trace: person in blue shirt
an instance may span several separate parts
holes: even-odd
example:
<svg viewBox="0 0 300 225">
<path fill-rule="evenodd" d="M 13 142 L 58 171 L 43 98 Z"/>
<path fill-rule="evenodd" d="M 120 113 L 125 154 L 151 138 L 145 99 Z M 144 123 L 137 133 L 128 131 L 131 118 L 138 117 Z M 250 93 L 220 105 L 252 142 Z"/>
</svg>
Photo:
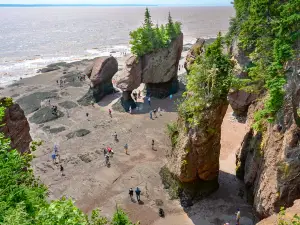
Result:
<svg viewBox="0 0 300 225">
<path fill-rule="evenodd" d="M 135 191 L 137 200 L 139 203 L 140 199 L 140 195 L 141 191 L 138 186 Z"/>
</svg>

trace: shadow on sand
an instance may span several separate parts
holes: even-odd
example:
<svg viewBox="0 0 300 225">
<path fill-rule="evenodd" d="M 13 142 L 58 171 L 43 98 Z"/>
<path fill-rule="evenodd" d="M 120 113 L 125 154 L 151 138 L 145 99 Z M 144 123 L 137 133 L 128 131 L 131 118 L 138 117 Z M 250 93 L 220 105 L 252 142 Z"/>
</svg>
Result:
<svg viewBox="0 0 300 225">
<path fill-rule="evenodd" d="M 247 203 L 247 198 L 246 194 L 243 196 L 240 195 L 242 189 L 244 194 L 245 186 L 241 181 L 237 179 L 235 175 L 223 171 L 219 171 L 219 186 L 218 190 L 209 195 L 194 199 L 189 201 L 192 203 L 188 206 L 182 205 L 184 210 L 195 225 L 206 224 L 211 224 L 222 225 L 226 223 L 232 224 L 236 224 L 236 220 L 235 214 L 238 208 L 240 209 L 242 217 L 241 218 L 240 224 L 247 225 L 252 225 L 256 224 L 257 220 L 253 213 L 252 206 Z M 185 196 L 181 196 L 180 201 L 181 203 L 186 201 Z"/>
</svg>

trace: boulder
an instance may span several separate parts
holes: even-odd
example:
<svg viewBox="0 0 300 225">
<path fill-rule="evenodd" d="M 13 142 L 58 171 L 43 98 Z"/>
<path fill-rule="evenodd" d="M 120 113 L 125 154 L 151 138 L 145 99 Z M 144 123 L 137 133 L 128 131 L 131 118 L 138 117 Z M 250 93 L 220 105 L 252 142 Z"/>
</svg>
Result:
<svg viewBox="0 0 300 225">
<path fill-rule="evenodd" d="M 94 63 L 91 71 L 91 66 L 88 66 L 85 72 L 86 75 L 90 78 L 91 82 L 90 88 L 86 94 L 80 99 L 79 98 L 78 103 L 85 106 L 91 104 L 91 102 L 98 102 L 106 95 L 110 94 L 114 92 L 114 90 L 112 82 L 112 78 L 118 70 L 118 64 L 117 60 L 113 57 L 100 57 L 102 58 L 97 58 Z"/>
<path fill-rule="evenodd" d="M 195 44 L 193 44 L 188 53 L 185 61 L 184 66 L 187 72 L 188 75 L 190 71 L 190 67 L 194 62 L 197 56 L 198 56 L 204 51 L 205 39 L 199 38 L 198 38 Z"/>
<path fill-rule="evenodd" d="M 117 87 L 123 91 L 125 92 L 128 91 L 132 91 L 137 88 L 139 87 L 142 82 L 142 65 L 141 60 L 139 60 L 136 56 L 132 55 L 126 60 L 125 64 L 126 64 L 124 68 L 121 73 L 122 73 L 120 77 L 117 81 Z"/>
<path fill-rule="evenodd" d="M 245 90 L 233 90 L 228 94 L 228 99 L 229 103 L 237 116 L 246 116 L 249 105 L 257 98 L 257 94 L 244 91 Z M 230 52 L 232 56 L 232 60 L 235 61 L 234 73 L 237 78 L 242 79 L 246 79 L 248 78 L 248 74 L 245 70 L 245 68 L 251 64 L 251 61 L 244 51 L 240 48 L 238 46 L 238 42 L 239 41 L 235 40 L 232 45 L 230 49 Z"/>
<path fill-rule="evenodd" d="M 90 77 L 89 77 L 91 81 L 92 85 L 92 87 L 96 87 L 101 84 L 110 82 L 111 83 L 112 78 L 118 70 L 118 64 L 117 60 L 113 57 L 102 57 L 97 59 L 96 59 L 94 63 Z"/>
<path fill-rule="evenodd" d="M 300 156 L 299 152 L 300 136 L 300 120 L 298 112 L 300 101 L 300 77 L 299 62 L 296 60 L 285 65 L 291 70 L 286 74 L 287 82 L 285 89 L 285 97 L 282 109 L 277 113 L 275 122 L 272 124 L 266 124 L 266 129 L 262 132 L 253 133 L 246 139 L 246 143 L 243 143 L 237 155 L 237 164 L 240 178 L 245 182 L 255 210 L 262 219 L 280 211 L 280 207 L 289 207 L 293 205 L 293 201 L 300 198 Z M 254 113 L 263 108 L 263 101 L 257 101 L 249 107 L 248 117 L 249 125 L 252 126 Z M 262 100 L 265 96 L 260 96 Z"/>
<path fill-rule="evenodd" d="M 257 95 L 252 93 L 249 93 L 245 91 L 241 90 L 237 91 L 234 91 L 228 94 L 228 100 L 234 112 L 237 116 L 243 116 L 247 115 L 248 108 L 251 103 L 257 98 Z"/>
<path fill-rule="evenodd" d="M 2 126 L 0 126 L 0 132 L 11 139 L 11 147 L 16 149 L 21 153 L 27 152 L 27 153 L 31 152 L 29 147 L 32 140 L 31 136 L 30 135 L 30 129 L 29 124 L 25 116 L 23 111 L 18 104 L 13 104 L 13 105 L 7 108 L 6 108 L 4 117 L 0 124 L 5 124 Z M 0 102 L 4 100 L 4 98 L 3 97 L 0 101 Z"/>
</svg>

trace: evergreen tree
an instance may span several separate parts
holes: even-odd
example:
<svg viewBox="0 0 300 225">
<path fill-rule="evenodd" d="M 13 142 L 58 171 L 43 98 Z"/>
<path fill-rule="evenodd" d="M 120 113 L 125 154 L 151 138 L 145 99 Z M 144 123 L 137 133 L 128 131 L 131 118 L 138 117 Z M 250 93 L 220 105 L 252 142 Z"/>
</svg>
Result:
<svg viewBox="0 0 300 225">
<path fill-rule="evenodd" d="M 159 48 L 168 47 L 171 41 L 175 39 L 181 32 L 181 23 L 177 22 L 174 23 L 170 13 L 169 14 L 168 22 L 165 26 L 161 25 L 161 27 L 158 26 L 154 27 L 152 21 L 149 9 L 146 8 L 144 17 L 144 21 L 143 26 L 138 28 L 130 33 L 131 38 L 130 43 L 132 45 L 131 50 L 132 53 L 138 56 L 142 56 L 148 53 L 150 53 Z"/>
<path fill-rule="evenodd" d="M 167 32 L 170 39 L 170 40 L 174 40 L 177 37 L 173 21 L 172 17 L 170 12 L 169 11 L 168 19 L 167 28 Z"/>
<path fill-rule="evenodd" d="M 153 24 L 152 23 L 150 12 L 148 8 L 146 8 L 144 18 L 144 27 L 148 29 L 152 28 Z"/>
</svg>

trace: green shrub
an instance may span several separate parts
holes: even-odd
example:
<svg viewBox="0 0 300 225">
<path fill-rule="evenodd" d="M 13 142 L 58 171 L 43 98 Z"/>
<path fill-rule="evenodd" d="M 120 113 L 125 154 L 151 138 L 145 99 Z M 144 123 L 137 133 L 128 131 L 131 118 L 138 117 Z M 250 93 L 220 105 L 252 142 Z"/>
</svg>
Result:
<svg viewBox="0 0 300 225">
<path fill-rule="evenodd" d="M 223 38 L 219 32 L 218 38 L 211 44 L 206 47 L 205 54 L 199 55 L 191 67 L 191 70 L 187 80 L 186 92 L 183 94 L 184 100 L 178 107 L 179 114 L 192 126 L 198 125 L 204 109 L 210 107 L 215 104 L 218 104 L 222 102 L 226 102 L 228 92 L 231 86 L 233 65 L 228 55 L 223 53 Z"/>
<path fill-rule="evenodd" d="M 294 215 L 291 221 L 287 221 L 283 218 L 285 215 L 286 214 L 285 211 L 284 207 L 281 207 L 278 218 L 278 225 L 300 225 L 300 216 L 297 214 Z"/>
<path fill-rule="evenodd" d="M 285 93 L 283 88 L 286 83 L 286 73 L 285 66 L 287 61 L 292 60 L 295 54 L 293 48 L 300 35 L 300 7 L 299 0 L 282 1 L 278 0 L 271 1 L 261 0 L 254 1 L 234 0 L 234 6 L 236 10 L 236 17 L 231 19 L 229 31 L 226 36 L 229 44 L 237 37 L 239 40 L 240 46 L 248 53 L 252 61 L 252 65 L 246 69 L 251 80 L 252 89 L 260 90 L 265 89 L 267 92 L 267 97 L 265 100 L 264 109 L 256 113 L 254 128 L 259 131 L 265 129 L 265 122 L 272 123 L 275 119 L 276 114 L 282 107 L 284 100 Z"/>
<path fill-rule="evenodd" d="M 18 151 L 10 148 L 10 140 L 4 137 L 4 133 L 0 133 L 0 218 L 0 224 L 5 225 L 51 225 L 55 224 L 64 225 L 106 225 L 110 224 L 106 218 L 100 216 L 98 211 L 94 210 L 90 218 L 74 205 L 73 201 L 63 198 L 49 203 L 47 200 L 47 188 L 34 177 L 30 164 L 32 159 L 32 155 L 26 153 L 21 155 Z M 123 218 L 126 216 L 123 212 L 122 217 L 114 219 L 113 224 L 116 225 L 132 225 L 132 223 L 127 219 L 125 224 Z M 0 109 L 0 122 L 4 113 L 5 108 L 3 105 Z M 41 144 L 41 142 L 33 142 L 33 146 L 37 146 Z"/>
<path fill-rule="evenodd" d="M 172 147 L 174 148 L 176 146 L 179 134 L 178 125 L 176 122 L 171 123 L 167 124 L 167 132 L 169 136 L 171 139 Z"/>
</svg>

